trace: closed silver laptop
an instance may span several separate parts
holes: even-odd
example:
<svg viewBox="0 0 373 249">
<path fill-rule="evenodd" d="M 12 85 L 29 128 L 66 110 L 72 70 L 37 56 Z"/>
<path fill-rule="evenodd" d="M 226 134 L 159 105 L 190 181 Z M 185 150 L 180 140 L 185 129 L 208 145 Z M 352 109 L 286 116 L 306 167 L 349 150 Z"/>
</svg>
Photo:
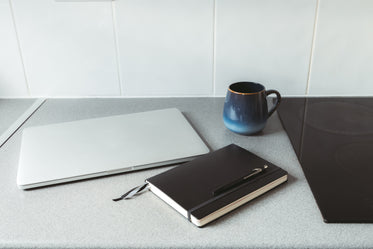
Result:
<svg viewBox="0 0 373 249">
<path fill-rule="evenodd" d="M 169 109 L 83 120 L 28 128 L 23 130 L 18 172 L 17 177 L 17 184 L 20 189 L 26 189 L 101 176 L 183 162 L 209 152 L 208 148 L 178 109 L 173 108 Z"/>
</svg>

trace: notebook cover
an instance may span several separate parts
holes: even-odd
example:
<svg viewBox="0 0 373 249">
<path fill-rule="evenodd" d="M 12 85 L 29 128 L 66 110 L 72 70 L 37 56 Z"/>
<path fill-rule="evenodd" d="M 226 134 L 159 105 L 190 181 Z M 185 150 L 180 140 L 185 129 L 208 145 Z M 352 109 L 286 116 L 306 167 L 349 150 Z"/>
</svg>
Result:
<svg viewBox="0 0 373 249">
<path fill-rule="evenodd" d="M 189 215 L 189 221 L 191 215 L 200 220 L 215 211 L 252 192 L 274 181 L 283 176 L 287 175 L 287 172 L 267 161 L 244 149 L 236 145 L 232 144 L 214 152 L 207 154 L 192 161 L 150 178 L 146 180 L 167 195 L 187 211 Z M 265 164 L 269 166 L 265 171 L 240 185 L 218 195 L 214 196 L 213 192 L 220 187 L 248 175 L 254 168 L 263 167 Z"/>
</svg>

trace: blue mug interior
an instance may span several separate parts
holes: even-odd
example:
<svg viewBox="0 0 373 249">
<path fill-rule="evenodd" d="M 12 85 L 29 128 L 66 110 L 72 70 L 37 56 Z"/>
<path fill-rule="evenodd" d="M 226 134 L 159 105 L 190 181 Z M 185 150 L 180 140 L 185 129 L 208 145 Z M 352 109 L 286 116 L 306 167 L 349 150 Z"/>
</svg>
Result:
<svg viewBox="0 0 373 249">
<path fill-rule="evenodd" d="M 229 86 L 229 90 L 230 90 L 235 93 L 244 94 L 251 94 L 260 92 L 264 90 L 265 88 L 264 86 L 258 83 L 250 82 L 236 82 L 238 83 L 234 83 Z"/>
</svg>

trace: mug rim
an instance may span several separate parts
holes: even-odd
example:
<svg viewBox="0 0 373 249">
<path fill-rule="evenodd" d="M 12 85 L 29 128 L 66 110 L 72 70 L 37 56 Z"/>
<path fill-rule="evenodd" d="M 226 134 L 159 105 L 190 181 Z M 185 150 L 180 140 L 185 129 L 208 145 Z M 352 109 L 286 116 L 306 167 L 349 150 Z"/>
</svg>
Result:
<svg viewBox="0 0 373 249">
<path fill-rule="evenodd" d="M 235 94 L 246 95 L 251 95 L 258 94 L 264 91 L 265 91 L 265 87 L 261 84 L 256 82 L 240 81 L 241 82 L 236 82 L 229 85 L 228 90 L 233 93 Z M 238 84 L 243 84 L 241 83 L 246 83 L 258 85 L 263 89 L 261 90 L 256 92 L 248 93 L 241 92 L 235 91 L 231 89 L 232 86 Z"/>
</svg>

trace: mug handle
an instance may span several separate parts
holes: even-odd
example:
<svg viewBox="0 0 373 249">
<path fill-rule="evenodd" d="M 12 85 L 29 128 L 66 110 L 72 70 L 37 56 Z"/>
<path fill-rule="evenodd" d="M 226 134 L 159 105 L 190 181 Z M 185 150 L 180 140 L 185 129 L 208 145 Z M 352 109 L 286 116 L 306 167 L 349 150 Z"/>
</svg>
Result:
<svg viewBox="0 0 373 249">
<path fill-rule="evenodd" d="M 281 101 L 281 96 L 279 92 L 275 90 L 268 90 L 265 92 L 266 96 L 267 96 L 271 94 L 276 94 L 277 97 L 276 102 L 274 106 L 274 107 L 271 108 L 268 113 L 268 117 L 270 117 L 278 107 Z"/>
</svg>

